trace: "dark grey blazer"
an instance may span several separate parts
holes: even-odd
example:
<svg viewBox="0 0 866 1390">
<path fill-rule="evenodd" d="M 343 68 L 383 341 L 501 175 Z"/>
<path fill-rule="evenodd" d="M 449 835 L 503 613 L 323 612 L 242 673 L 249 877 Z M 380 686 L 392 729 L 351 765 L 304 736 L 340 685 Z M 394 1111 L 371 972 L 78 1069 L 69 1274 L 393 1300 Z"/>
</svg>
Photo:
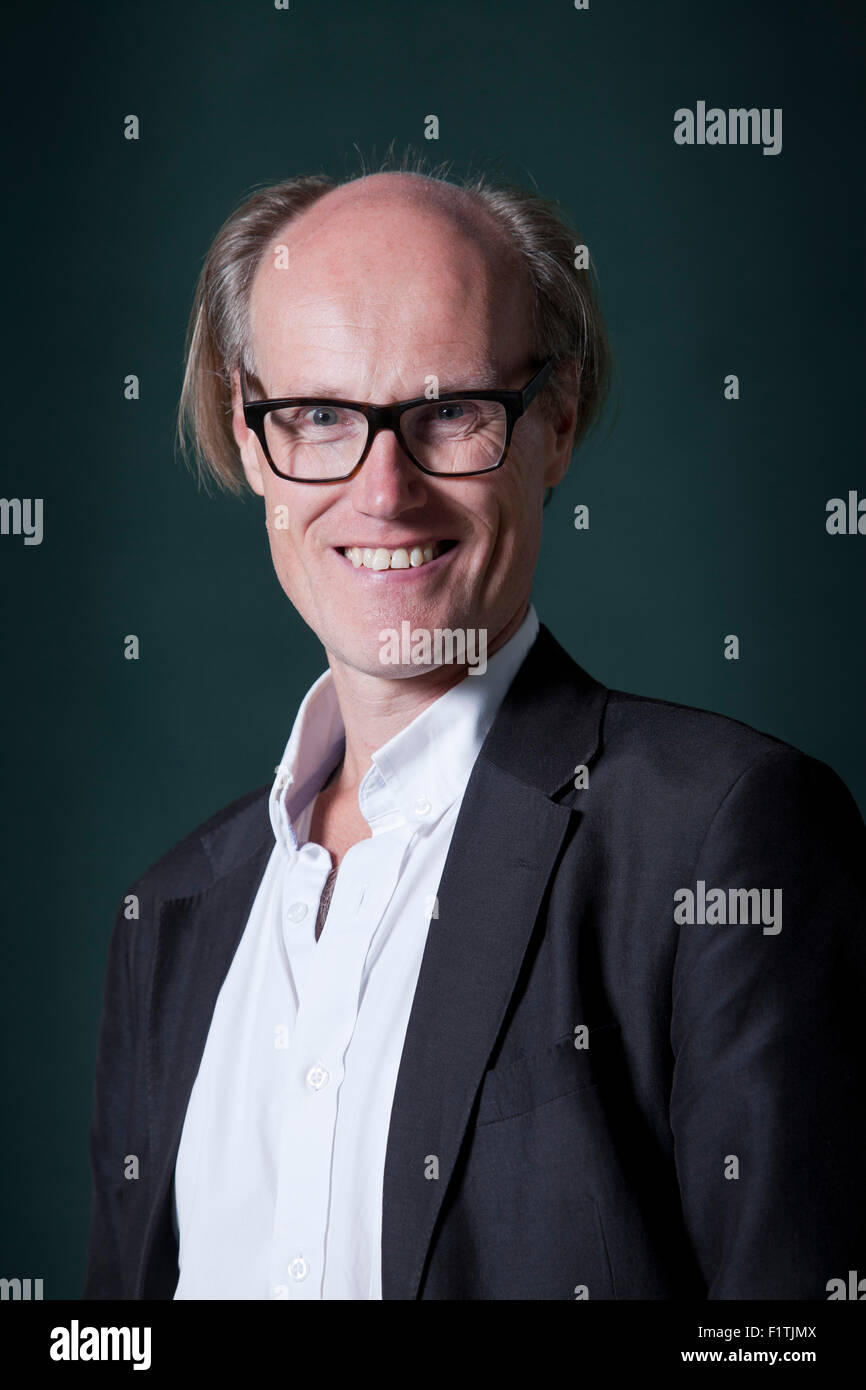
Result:
<svg viewBox="0 0 866 1390">
<path fill-rule="evenodd" d="M 439 887 L 397 1080 L 384 1175 L 382 1269 L 385 1299 L 827 1299 L 826 1281 L 866 1267 L 866 1122 L 864 824 L 848 791 L 828 766 L 738 722 L 709 713 L 609 690 L 576 665 L 543 625 L 481 748 L 468 784 Z M 92 1125 L 93 1206 L 85 1298 L 171 1299 L 176 1285 L 178 1248 L 172 1221 L 172 1183 L 182 1124 L 216 1002 L 273 846 L 265 787 L 233 803 L 181 842 L 128 890 L 141 900 L 138 921 L 118 916 L 109 950 Z M 675 893 L 780 888 L 783 925 L 676 923 Z M 138 1179 L 123 1176 L 127 1155 L 139 1158 Z M 575 789 L 575 768 L 587 764 L 589 787 Z"/>
</svg>

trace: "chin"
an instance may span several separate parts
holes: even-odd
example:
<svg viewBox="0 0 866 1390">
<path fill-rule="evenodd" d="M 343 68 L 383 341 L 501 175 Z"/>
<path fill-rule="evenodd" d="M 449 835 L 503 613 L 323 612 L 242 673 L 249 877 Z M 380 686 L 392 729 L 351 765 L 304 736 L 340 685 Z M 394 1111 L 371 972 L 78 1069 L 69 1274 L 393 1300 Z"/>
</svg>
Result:
<svg viewBox="0 0 866 1390">
<path fill-rule="evenodd" d="M 383 663 L 379 657 L 379 648 L 377 643 L 375 651 L 339 656 L 339 660 L 346 666 L 368 676 L 390 680 L 399 680 L 423 673 L 416 667 L 406 667 Z"/>
</svg>

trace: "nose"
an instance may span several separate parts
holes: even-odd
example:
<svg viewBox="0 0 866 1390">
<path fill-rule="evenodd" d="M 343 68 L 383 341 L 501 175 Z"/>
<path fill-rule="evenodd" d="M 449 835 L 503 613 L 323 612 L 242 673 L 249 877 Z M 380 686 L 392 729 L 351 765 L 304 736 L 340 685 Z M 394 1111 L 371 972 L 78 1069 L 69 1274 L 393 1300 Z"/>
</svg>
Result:
<svg viewBox="0 0 866 1390">
<path fill-rule="evenodd" d="M 357 510 L 372 516 L 392 516 L 423 504 L 428 496 L 427 479 L 413 463 L 401 446 L 393 429 L 382 429 L 377 433 L 362 467 L 351 483 L 353 503 Z"/>
</svg>

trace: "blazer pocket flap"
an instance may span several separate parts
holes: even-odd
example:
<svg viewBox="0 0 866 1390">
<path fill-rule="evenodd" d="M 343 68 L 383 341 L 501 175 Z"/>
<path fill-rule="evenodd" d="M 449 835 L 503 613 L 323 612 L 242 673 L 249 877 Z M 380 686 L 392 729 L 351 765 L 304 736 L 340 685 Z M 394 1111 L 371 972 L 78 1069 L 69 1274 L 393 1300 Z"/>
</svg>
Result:
<svg viewBox="0 0 866 1390">
<path fill-rule="evenodd" d="M 565 1035 L 541 1051 L 488 1070 L 480 1087 L 477 1120 L 479 1125 L 517 1115 L 564 1095 L 594 1086 L 614 1073 L 623 1060 L 620 1025 L 613 1023 L 589 1029 L 586 1047 L 575 1047 L 575 1034 Z"/>
</svg>

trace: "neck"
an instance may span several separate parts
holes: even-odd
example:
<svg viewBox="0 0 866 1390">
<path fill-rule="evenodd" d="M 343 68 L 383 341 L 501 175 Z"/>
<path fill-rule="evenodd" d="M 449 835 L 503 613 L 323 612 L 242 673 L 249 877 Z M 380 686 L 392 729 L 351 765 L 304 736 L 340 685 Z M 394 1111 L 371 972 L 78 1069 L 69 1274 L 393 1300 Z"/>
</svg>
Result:
<svg viewBox="0 0 866 1390">
<path fill-rule="evenodd" d="M 401 679 L 386 679 L 348 665 L 329 651 L 328 658 L 345 732 L 346 741 L 343 762 L 335 772 L 332 785 L 336 794 L 356 792 L 361 780 L 372 764 L 372 754 L 413 721 L 419 714 L 467 676 L 467 667 L 454 665 L 442 666 L 415 676 Z M 519 628 L 528 610 L 528 602 L 487 647 L 488 659 L 508 641 Z"/>
</svg>

